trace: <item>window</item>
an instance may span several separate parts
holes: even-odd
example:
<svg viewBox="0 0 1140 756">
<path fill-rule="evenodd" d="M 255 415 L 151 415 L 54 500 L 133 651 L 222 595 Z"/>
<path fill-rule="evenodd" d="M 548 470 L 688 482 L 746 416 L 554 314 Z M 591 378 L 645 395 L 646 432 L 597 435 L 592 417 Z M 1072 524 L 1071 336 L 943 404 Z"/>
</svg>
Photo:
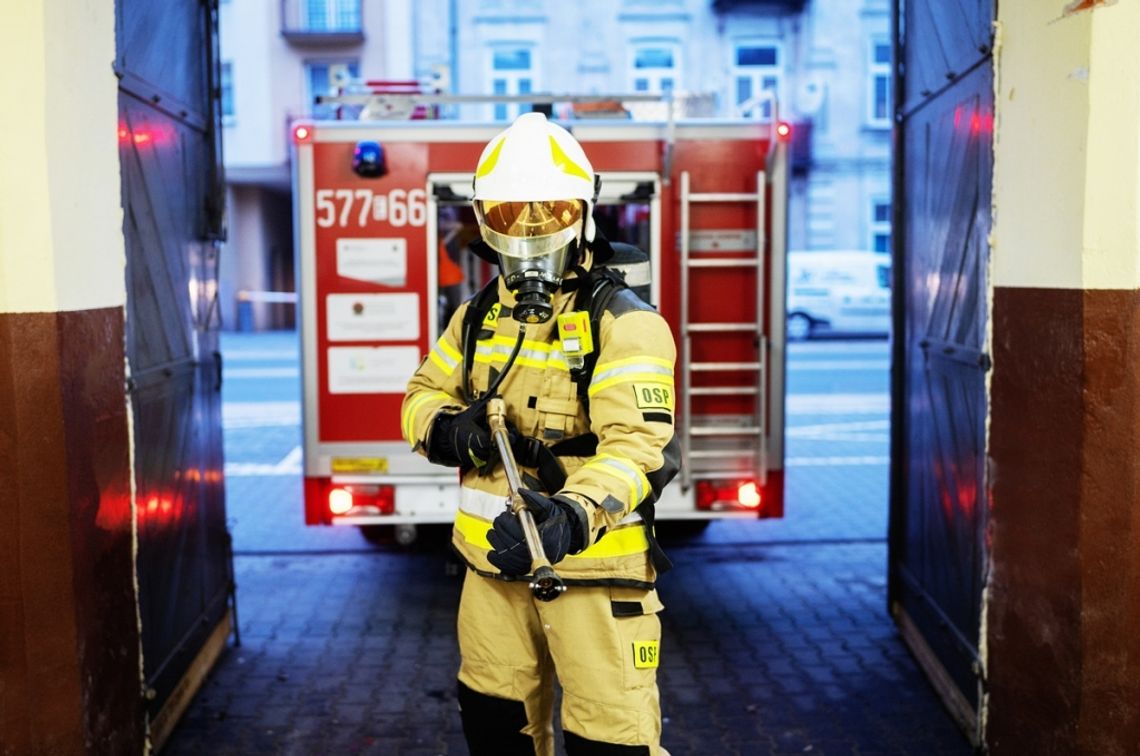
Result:
<svg viewBox="0 0 1140 756">
<path fill-rule="evenodd" d="M 303 24 L 305 29 L 309 31 L 334 32 L 355 32 L 361 30 L 360 5 L 360 0 L 302 0 L 304 4 L 303 13 Z"/>
<path fill-rule="evenodd" d="M 671 41 L 634 43 L 631 49 L 629 78 L 632 90 L 637 92 L 664 93 L 673 91 L 680 77 L 680 64 L 678 46 Z"/>
<path fill-rule="evenodd" d="M 733 72 L 733 100 L 737 115 L 746 118 L 769 120 L 775 117 L 773 98 L 779 99 L 782 88 L 781 50 L 777 44 L 768 42 L 739 42 L 734 47 Z"/>
<path fill-rule="evenodd" d="M 490 49 L 490 75 L 492 92 L 496 95 L 519 95 L 534 92 L 534 78 L 532 49 L 528 46 L 516 46 L 495 46 Z M 493 107 L 493 116 L 495 120 L 511 120 L 521 113 L 529 110 L 529 105 L 518 103 L 495 103 Z"/>
<path fill-rule="evenodd" d="M 339 78 L 354 79 L 358 77 L 358 65 L 356 61 L 343 61 L 334 63 L 306 63 L 307 103 L 311 108 L 312 117 L 316 119 L 329 119 L 335 117 L 335 105 L 316 105 L 315 98 L 320 95 L 335 94 Z"/>
<path fill-rule="evenodd" d="M 234 102 L 233 81 L 232 62 L 228 61 L 221 62 L 220 81 L 220 93 L 222 120 L 224 124 L 230 124 L 234 122 L 235 111 Z"/>
<path fill-rule="evenodd" d="M 874 252 L 890 252 L 891 224 L 891 205 L 888 200 L 876 199 L 872 201 L 869 227 L 870 247 Z"/>
<path fill-rule="evenodd" d="M 868 71 L 868 124 L 877 127 L 889 127 L 891 123 L 891 86 L 892 82 L 891 69 L 891 49 L 889 43 L 882 40 L 872 41 L 870 48 L 870 57 Z"/>
</svg>

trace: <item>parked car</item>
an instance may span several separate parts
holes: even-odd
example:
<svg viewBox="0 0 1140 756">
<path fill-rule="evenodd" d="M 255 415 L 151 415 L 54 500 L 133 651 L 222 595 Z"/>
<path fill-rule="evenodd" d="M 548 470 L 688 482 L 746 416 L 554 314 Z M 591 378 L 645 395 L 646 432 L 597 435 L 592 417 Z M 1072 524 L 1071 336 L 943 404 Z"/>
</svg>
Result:
<svg viewBox="0 0 1140 756">
<path fill-rule="evenodd" d="M 788 254 L 787 336 L 789 340 L 802 340 L 826 334 L 836 335 L 888 337 L 891 328 L 890 254 L 865 251 L 793 251 Z"/>
</svg>

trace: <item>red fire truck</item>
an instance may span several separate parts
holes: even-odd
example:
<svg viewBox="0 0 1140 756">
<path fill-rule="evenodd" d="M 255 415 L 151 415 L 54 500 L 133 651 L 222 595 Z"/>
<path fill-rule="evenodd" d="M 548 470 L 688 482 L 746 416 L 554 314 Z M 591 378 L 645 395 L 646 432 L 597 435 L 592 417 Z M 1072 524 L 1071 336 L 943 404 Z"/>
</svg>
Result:
<svg viewBox="0 0 1140 756">
<path fill-rule="evenodd" d="M 469 200 L 474 166 L 483 147 L 505 124 L 431 120 L 340 120 L 296 123 L 292 128 L 302 363 L 305 521 L 312 525 L 396 525 L 398 541 L 415 539 L 415 525 L 451 522 L 459 496 L 457 472 L 428 463 L 402 440 L 399 412 L 407 380 L 431 348 L 453 309 L 497 271 L 463 249 L 478 233 Z M 683 452 L 682 471 L 656 505 L 658 521 L 783 516 L 787 128 L 776 122 L 611 118 L 560 120 L 582 144 L 602 182 L 596 213 L 598 226 L 610 240 L 629 243 L 649 253 L 649 262 L 627 266 L 627 280 L 656 306 L 672 326 L 677 344 L 677 431 Z M 380 170 L 353 170 L 361 149 L 379 158 Z M 551 98 L 544 101 L 577 104 L 591 98 Z"/>
</svg>

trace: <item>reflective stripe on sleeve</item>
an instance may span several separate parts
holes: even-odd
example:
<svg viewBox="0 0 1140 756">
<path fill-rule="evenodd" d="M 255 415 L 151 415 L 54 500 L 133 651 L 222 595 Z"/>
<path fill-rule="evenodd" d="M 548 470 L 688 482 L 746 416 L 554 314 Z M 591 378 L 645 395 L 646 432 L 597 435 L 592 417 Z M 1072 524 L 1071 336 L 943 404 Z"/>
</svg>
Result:
<svg viewBox="0 0 1140 756">
<path fill-rule="evenodd" d="M 441 391 L 432 391 L 418 395 L 405 407 L 402 420 L 404 438 L 414 447 L 418 443 L 414 433 L 416 413 L 429 401 L 436 400 L 451 401 L 451 396 Z"/>
<path fill-rule="evenodd" d="M 430 360 L 441 369 L 445 376 L 450 377 L 462 359 L 462 355 L 444 339 L 444 336 L 439 338 L 429 355 Z"/>
<path fill-rule="evenodd" d="M 629 460 L 611 455 L 598 455 L 591 460 L 583 467 L 605 473 L 622 481 L 627 485 L 629 492 L 629 507 L 634 509 L 646 496 L 650 488 L 648 479 L 638 466 Z"/>
<path fill-rule="evenodd" d="M 637 356 L 598 365 L 595 369 L 587 394 L 592 397 L 598 392 L 617 384 L 637 381 L 672 385 L 674 373 L 673 363 L 669 360 L 645 356 Z"/>
</svg>

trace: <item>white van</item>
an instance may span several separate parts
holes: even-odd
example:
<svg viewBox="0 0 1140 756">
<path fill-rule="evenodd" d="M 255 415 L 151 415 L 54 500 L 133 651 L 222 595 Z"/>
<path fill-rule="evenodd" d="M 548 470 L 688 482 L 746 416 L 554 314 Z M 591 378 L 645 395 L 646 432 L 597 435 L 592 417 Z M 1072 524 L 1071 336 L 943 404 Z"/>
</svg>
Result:
<svg viewBox="0 0 1140 756">
<path fill-rule="evenodd" d="M 788 254 L 787 336 L 789 340 L 801 340 L 824 334 L 874 336 L 889 336 L 891 324 L 891 260 L 889 254 L 866 251 L 793 251 Z"/>
</svg>

